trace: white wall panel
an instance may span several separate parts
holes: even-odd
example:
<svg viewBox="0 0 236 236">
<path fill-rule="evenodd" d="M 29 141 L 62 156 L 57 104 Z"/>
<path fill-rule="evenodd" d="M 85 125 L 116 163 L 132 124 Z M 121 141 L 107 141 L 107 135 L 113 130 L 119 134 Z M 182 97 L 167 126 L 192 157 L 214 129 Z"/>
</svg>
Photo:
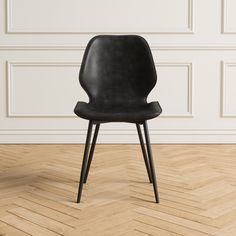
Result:
<svg viewBox="0 0 236 236">
<path fill-rule="evenodd" d="M 106 32 L 110 33 L 123 32 L 141 32 L 160 33 L 164 32 L 171 33 L 192 33 L 192 0 L 149 0 L 148 2 L 144 0 L 94 0 L 49 0 L 8 0 L 7 31 L 9 33 L 91 33 Z"/>
<path fill-rule="evenodd" d="M 162 117 L 188 117 L 192 116 L 192 82 L 192 63 L 173 63 L 169 62 L 167 63 L 157 63 L 156 66 L 157 71 L 158 79 L 156 86 L 150 94 L 147 100 L 152 101 L 158 99 L 163 108 Z"/>
<path fill-rule="evenodd" d="M 236 1 L 234 0 L 222 0 L 222 27 L 223 33 L 225 33 L 236 34 L 236 26 L 235 17 Z"/>
<path fill-rule="evenodd" d="M 82 89 L 78 90 L 78 78 L 79 64 L 71 62 L 21 62 L 8 62 L 8 116 L 13 117 L 17 117 L 21 116 L 26 117 L 74 117 L 72 108 L 77 101 L 78 93 L 81 99 L 87 100 Z"/>
<path fill-rule="evenodd" d="M 236 62 L 223 62 L 222 65 L 222 91 L 222 97 L 221 95 L 222 103 L 221 101 L 222 107 L 222 117 L 232 117 L 236 118 Z"/>
</svg>

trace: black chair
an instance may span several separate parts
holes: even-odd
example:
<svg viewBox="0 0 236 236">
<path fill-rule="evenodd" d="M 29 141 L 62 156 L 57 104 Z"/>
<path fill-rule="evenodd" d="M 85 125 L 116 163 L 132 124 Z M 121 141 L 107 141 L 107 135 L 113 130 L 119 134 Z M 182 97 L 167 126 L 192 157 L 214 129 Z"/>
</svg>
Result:
<svg viewBox="0 0 236 236">
<path fill-rule="evenodd" d="M 162 110 L 158 102 L 147 103 L 147 96 L 156 84 L 157 76 L 151 52 L 147 42 L 142 37 L 134 35 L 121 36 L 101 35 L 91 39 L 86 48 L 82 62 L 79 77 L 80 84 L 89 96 L 89 103 L 82 102 L 78 102 L 74 110 L 75 114 L 80 117 L 89 120 L 87 135 L 80 178 L 79 191 L 78 189 L 77 204 L 81 199 L 83 184 L 86 183 L 95 147 L 100 124 L 108 122 L 124 122 L 135 123 L 137 130 L 147 171 L 149 179 L 153 185 L 156 202 L 159 203 L 159 198 L 155 172 L 148 130 L 147 121 L 160 115 Z M 145 147 L 140 126 L 143 125 L 147 149 Z M 93 125 L 96 125 L 92 142 L 91 147 L 90 146 L 91 137 Z"/>
</svg>

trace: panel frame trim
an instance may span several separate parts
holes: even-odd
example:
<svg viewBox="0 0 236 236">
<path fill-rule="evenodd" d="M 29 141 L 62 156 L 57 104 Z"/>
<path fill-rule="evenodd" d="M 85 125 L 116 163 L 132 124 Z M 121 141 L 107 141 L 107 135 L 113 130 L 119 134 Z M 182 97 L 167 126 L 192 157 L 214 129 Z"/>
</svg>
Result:
<svg viewBox="0 0 236 236">
<path fill-rule="evenodd" d="M 227 67 L 236 67 L 236 62 L 231 61 L 221 61 L 221 85 L 220 102 L 220 117 L 223 118 L 236 118 L 236 113 L 227 113 L 225 108 L 226 104 L 226 71 Z"/>
<path fill-rule="evenodd" d="M 14 113 L 13 110 L 13 91 L 12 86 L 13 82 L 12 75 L 12 71 L 15 66 L 21 67 L 38 66 L 38 67 L 43 66 L 49 66 L 70 67 L 75 67 L 75 65 L 79 69 L 81 65 L 81 63 L 75 62 L 64 62 L 60 61 L 56 62 L 49 62 L 43 61 L 33 62 L 19 61 L 15 62 L 11 61 L 6 61 L 7 67 L 7 71 L 6 75 L 7 79 L 7 100 L 6 98 L 7 104 L 7 117 L 18 118 L 16 117 L 33 118 L 40 118 L 44 117 L 44 118 L 48 117 L 55 118 L 75 118 L 76 116 L 72 114 L 49 114 L 37 113 L 39 114 L 33 113 Z"/>
<path fill-rule="evenodd" d="M 6 34 L 49 34 L 47 35 L 56 34 L 79 34 L 83 35 L 90 34 L 194 34 L 194 0 L 188 0 L 188 11 L 187 28 L 180 29 L 176 29 L 172 28 L 164 30 L 160 29 L 154 32 L 135 32 L 129 31 L 131 32 L 126 32 L 118 31 L 120 32 L 100 31 L 93 31 L 89 32 L 83 31 L 85 32 L 73 31 L 65 31 L 61 30 L 50 32 L 44 29 L 45 30 L 39 31 L 14 29 L 13 25 L 12 24 L 12 0 L 6 0 Z"/>
<path fill-rule="evenodd" d="M 188 82 L 187 101 L 187 110 L 186 114 L 180 114 L 174 113 L 158 116 L 161 118 L 193 118 L 194 116 L 194 109 L 193 102 L 194 98 L 193 77 L 193 63 L 191 62 L 158 62 L 160 63 L 155 63 L 156 68 L 159 67 L 187 67 L 188 71 Z M 158 72 L 158 69 L 157 70 Z"/>
</svg>

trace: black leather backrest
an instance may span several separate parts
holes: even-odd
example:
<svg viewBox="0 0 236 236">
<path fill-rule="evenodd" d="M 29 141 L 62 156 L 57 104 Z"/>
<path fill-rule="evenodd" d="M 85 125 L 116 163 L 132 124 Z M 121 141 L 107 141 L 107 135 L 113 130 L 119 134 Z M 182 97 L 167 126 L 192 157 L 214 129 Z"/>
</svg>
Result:
<svg viewBox="0 0 236 236">
<path fill-rule="evenodd" d="M 134 35 L 121 36 L 101 35 L 102 36 L 97 36 L 91 39 L 86 48 L 80 71 L 79 79 L 82 87 L 84 88 L 88 95 L 91 103 L 105 104 L 110 105 L 137 103 L 146 103 L 147 96 L 156 83 L 156 72 L 151 52 L 147 42 L 142 37 Z"/>
</svg>

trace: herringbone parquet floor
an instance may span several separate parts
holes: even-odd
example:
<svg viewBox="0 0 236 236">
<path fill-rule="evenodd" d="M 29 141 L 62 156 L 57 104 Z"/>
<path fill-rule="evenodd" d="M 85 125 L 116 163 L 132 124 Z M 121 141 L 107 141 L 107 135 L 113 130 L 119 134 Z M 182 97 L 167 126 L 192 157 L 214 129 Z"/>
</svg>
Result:
<svg viewBox="0 0 236 236">
<path fill-rule="evenodd" d="M 82 202 L 79 206 L 75 203 L 83 149 L 83 145 L 0 145 L 0 235 L 15 236 L 56 236 L 60 235 L 73 236 L 142 236 L 146 235 L 171 236 L 183 235 L 190 236 L 207 236 L 211 235 L 224 236 L 236 236 L 236 145 L 153 145 L 153 149 L 161 199 L 161 204 L 155 204 L 152 186 L 148 181 L 144 163 L 139 145 L 97 145 L 88 181 L 83 191 Z"/>
</svg>

